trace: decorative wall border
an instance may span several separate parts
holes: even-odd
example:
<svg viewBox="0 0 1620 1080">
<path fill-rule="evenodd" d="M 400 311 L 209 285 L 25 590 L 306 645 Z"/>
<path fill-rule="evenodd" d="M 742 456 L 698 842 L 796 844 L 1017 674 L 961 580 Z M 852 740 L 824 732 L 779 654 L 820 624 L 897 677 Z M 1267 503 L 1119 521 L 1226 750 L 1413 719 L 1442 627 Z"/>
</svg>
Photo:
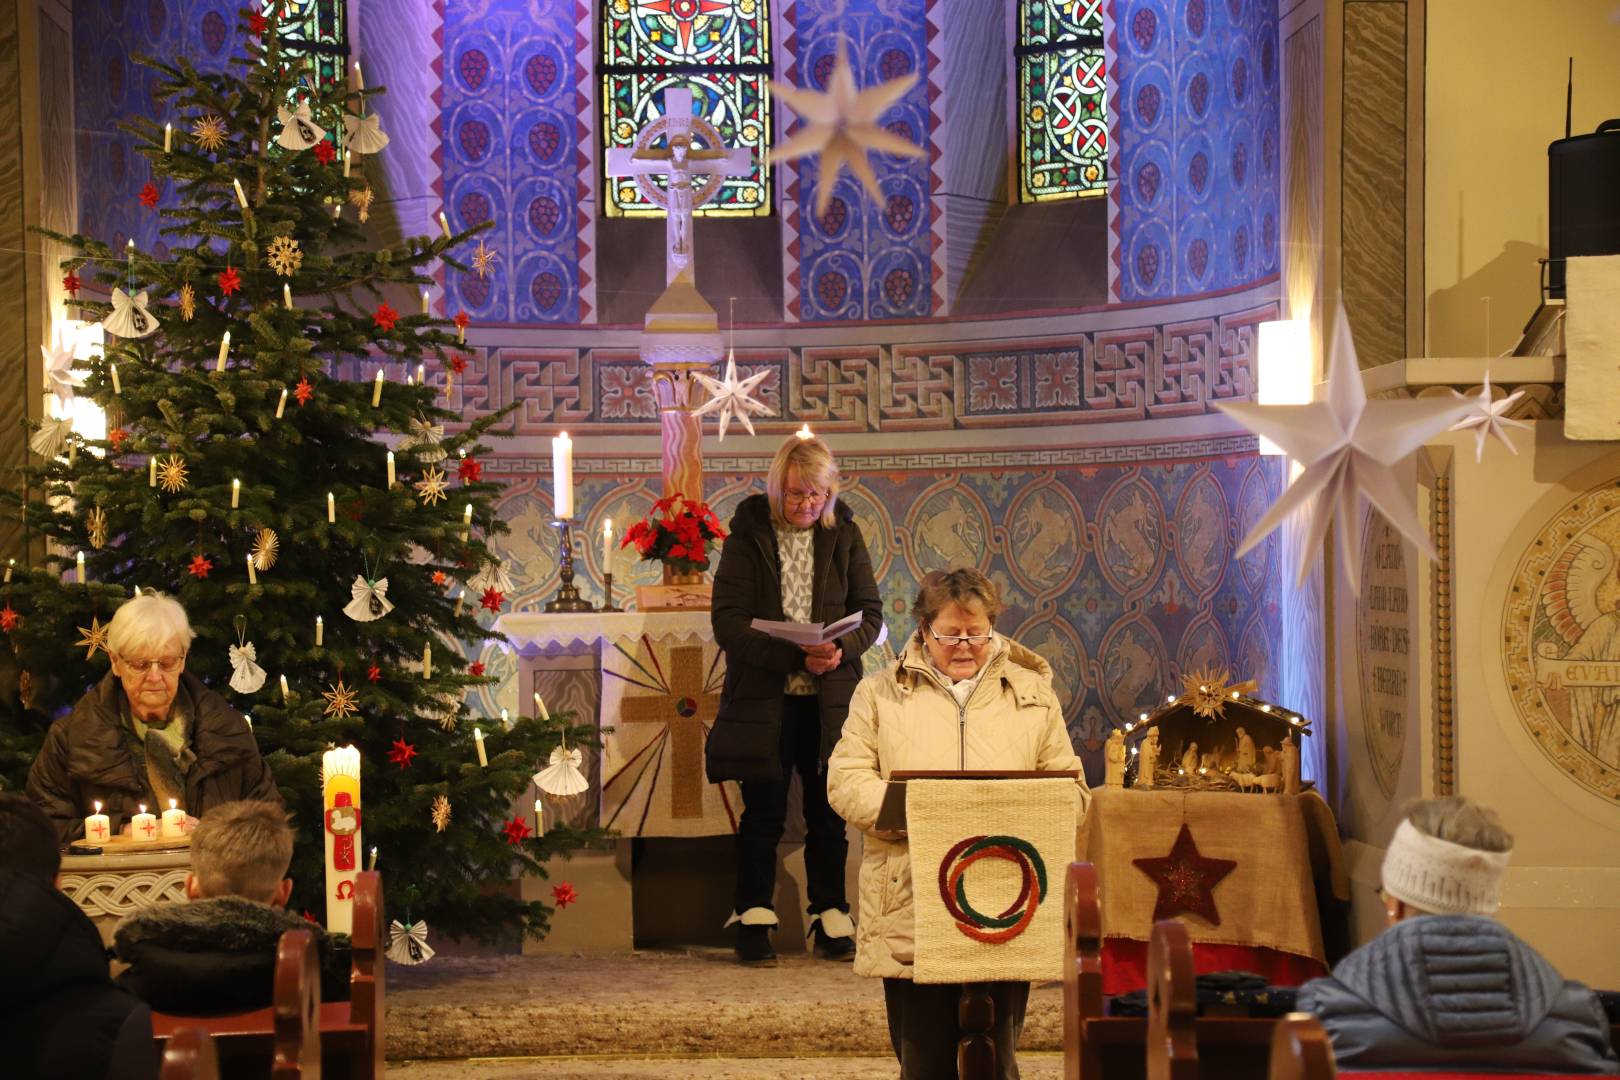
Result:
<svg viewBox="0 0 1620 1080">
<path fill-rule="evenodd" d="M 1452 533 L 1452 481 L 1456 455 L 1445 453 L 1441 462 L 1434 461 L 1438 454 L 1427 455 L 1434 472 L 1430 512 L 1431 535 L 1438 556 L 1431 564 L 1431 629 L 1433 645 L 1434 796 L 1454 795 L 1457 772 L 1455 721 L 1455 691 L 1454 605 L 1452 591 L 1454 548 Z"/>
</svg>

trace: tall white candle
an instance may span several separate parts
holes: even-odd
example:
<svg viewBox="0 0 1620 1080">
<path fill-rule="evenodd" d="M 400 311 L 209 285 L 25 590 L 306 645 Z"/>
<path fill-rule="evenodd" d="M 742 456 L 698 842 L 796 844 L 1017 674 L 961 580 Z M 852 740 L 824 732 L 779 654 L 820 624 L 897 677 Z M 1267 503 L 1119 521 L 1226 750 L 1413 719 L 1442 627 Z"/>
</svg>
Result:
<svg viewBox="0 0 1620 1080">
<path fill-rule="evenodd" d="M 138 808 L 139 812 L 131 817 L 131 834 L 133 840 L 149 840 L 158 837 L 158 820 L 156 816 L 148 812 L 145 804 L 139 804 Z"/>
<path fill-rule="evenodd" d="M 421 301 L 421 314 L 425 316 L 430 314 L 430 295 L 428 290 L 422 290 L 420 295 Z"/>
<path fill-rule="evenodd" d="M 552 439 L 554 478 L 554 509 L 557 519 L 568 520 L 573 517 L 572 469 L 572 442 L 567 433 L 563 432 Z"/>
<path fill-rule="evenodd" d="M 169 808 L 163 812 L 161 821 L 160 836 L 166 839 L 182 837 L 188 832 L 189 825 L 186 812 L 177 806 L 177 800 L 170 798 L 169 803 Z"/>
<path fill-rule="evenodd" d="M 333 493 L 329 491 L 327 494 L 327 520 L 329 524 L 335 523 L 335 501 Z"/>
<path fill-rule="evenodd" d="M 533 699 L 536 707 L 536 712 L 542 721 L 549 723 L 551 719 L 547 708 L 540 693 L 536 690 L 533 695 Z"/>
<path fill-rule="evenodd" d="M 121 394 L 121 384 L 118 371 L 117 364 L 109 362 L 109 373 L 115 394 Z"/>
<path fill-rule="evenodd" d="M 240 208 L 247 209 L 248 205 L 244 190 L 240 182 L 240 178 L 233 178 L 233 185 Z"/>
<path fill-rule="evenodd" d="M 293 303 L 290 290 L 290 283 L 284 283 L 284 308 L 289 311 L 293 309 Z"/>
<path fill-rule="evenodd" d="M 353 902 L 354 880 L 360 869 L 359 859 L 363 846 L 360 753 L 353 745 L 326 751 L 323 756 L 321 776 L 324 811 L 324 871 L 326 891 L 327 930 L 332 933 L 350 933 L 353 929 Z"/>
<path fill-rule="evenodd" d="M 102 813 L 102 804 L 99 800 L 93 802 L 94 811 L 91 815 L 87 815 L 84 820 L 86 840 L 97 843 L 104 843 L 110 836 L 110 822 L 108 816 Z"/>
<path fill-rule="evenodd" d="M 284 386 L 281 390 L 275 414 L 276 419 L 283 419 L 285 407 L 289 394 L 289 392 Z"/>
<path fill-rule="evenodd" d="M 488 763 L 487 755 L 484 741 L 484 737 L 480 728 L 475 726 L 475 742 L 478 759 L 481 767 L 487 767 Z"/>
<path fill-rule="evenodd" d="M 380 367 L 375 374 L 373 394 L 371 403 L 373 407 L 379 407 L 382 393 L 384 378 L 384 371 Z"/>
<path fill-rule="evenodd" d="M 76 554 L 76 582 L 80 584 L 84 583 L 86 579 L 85 568 L 85 556 L 82 550 Z"/>
<path fill-rule="evenodd" d="M 611 517 L 604 520 L 603 533 L 602 562 L 604 572 L 611 572 L 612 565 L 614 536 Z"/>
<path fill-rule="evenodd" d="M 217 356 L 216 369 L 217 372 L 223 372 L 229 350 L 231 338 L 231 332 L 228 330 L 223 333 Z"/>
<path fill-rule="evenodd" d="M 431 679 L 432 675 L 432 666 L 431 643 L 424 643 L 422 663 L 422 676 L 424 680 Z"/>
<path fill-rule="evenodd" d="M 386 455 L 387 486 L 391 489 L 395 485 L 396 479 L 396 464 L 394 452 L 390 450 Z"/>
<path fill-rule="evenodd" d="M 241 486 L 239 478 L 233 478 L 232 483 L 231 504 L 231 508 L 235 509 L 239 508 L 239 502 Z"/>
<path fill-rule="evenodd" d="M 445 212 L 441 210 L 438 214 L 438 219 L 445 239 L 448 240 L 453 236 Z"/>
<path fill-rule="evenodd" d="M 156 487 L 157 483 L 157 455 L 154 454 L 149 457 L 149 487 Z"/>
<path fill-rule="evenodd" d="M 256 566 L 254 556 L 250 551 L 246 556 L 246 562 L 248 581 L 250 585 L 257 585 Z"/>
<path fill-rule="evenodd" d="M 317 615 L 315 622 L 315 645 L 320 648 L 324 643 L 324 625 L 323 616 Z"/>
<path fill-rule="evenodd" d="M 167 154 L 171 152 L 172 148 L 172 123 L 166 122 L 164 126 L 164 153 Z"/>
</svg>

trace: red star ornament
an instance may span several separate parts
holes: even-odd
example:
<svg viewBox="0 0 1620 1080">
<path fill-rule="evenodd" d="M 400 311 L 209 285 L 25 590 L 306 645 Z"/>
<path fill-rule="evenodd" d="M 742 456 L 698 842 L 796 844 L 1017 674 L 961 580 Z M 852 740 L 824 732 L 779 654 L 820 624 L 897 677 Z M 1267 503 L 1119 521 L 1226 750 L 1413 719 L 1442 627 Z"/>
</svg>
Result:
<svg viewBox="0 0 1620 1080">
<path fill-rule="evenodd" d="M 481 606 L 493 612 L 499 612 L 504 600 L 504 594 L 491 587 L 485 589 L 480 602 Z"/>
<path fill-rule="evenodd" d="M 329 165 L 334 159 L 336 155 L 335 149 L 330 141 L 324 139 L 314 145 L 312 151 L 321 165 Z"/>
<path fill-rule="evenodd" d="M 385 331 L 393 331 L 400 315 L 386 302 L 382 302 L 374 314 L 374 327 Z"/>
<path fill-rule="evenodd" d="M 459 459 L 458 470 L 458 476 L 462 483 L 478 483 L 481 478 L 482 464 L 475 458 L 469 457 Z"/>
<path fill-rule="evenodd" d="M 476 677 L 480 677 L 484 675 L 486 669 L 484 664 L 480 661 L 475 661 L 469 664 L 469 673 Z"/>
<path fill-rule="evenodd" d="M 570 883 L 564 882 L 552 887 L 552 894 L 555 902 L 559 908 L 565 908 L 578 899 L 578 893 Z"/>
<path fill-rule="evenodd" d="M 11 606 L 8 600 L 4 607 L 0 609 L 0 631 L 8 633 L 14 630 L 20 621 L 20 616 Z"/>
<path fill-rule="evenodd" d="M 218 286 L 222 294 L 228 297 L 241 287 L 241 277 L 233 267 L 228 267 L 217 276 Z"/>
<path fill-rule="evenodd" d="M 1184 913 L 1193 914 L 1216 926 L 1221 925 L 1213 894 L 1214 887 L 1238 866 L 1235 860 L 1207 858 L 1200 855 L 1187 824 L 1183 823 L 1169 855 L 1165 857 L 1133 859 L 1133 863 L 1157 884 L 1158 894 L 1152 918 L 1156 921 Z"/>
<path fill-rule="evenodd" d="M 503 828 L 503 832 L 508 843 L 516 846 L 522 843 L 532 832 L 529 826 L 520 816 L 514 816 Z"/>
<path fill-rule="evenodd" d="M 466 357 L 461 354 L 451 354 L 449 361 L 449 365 L 452 372 L 456 374 L 462 374 L 466 369 L 468 362 Z"/>
<path fill-rule="evenodd" d="M 200 580 L 208 577 L 209 573 L 213 568 L 213 563 L 204 555 L 199 553 L 193 558 L 188 566 L 188 573 Z"/>
<path fill-rule="evenodd" d="M 395 740 L 388 756 L 389 760 L 397 765 L 402 769 L 409 768 L 411 760 L 417 753 L 416 748 L 412 745 L 401 739 Z"/>
<path fill-rule="evenodd" d="M 379 665 L 373 663 L 367 667 L 367 676 L 368 680 L 374 683 L 379 682 L 381 677 L 381 670 Z"/>
<path fill-rule="evenodd" d="M 465 330 L 470 324 L 470 317 L 463 311 L 458 311 L 453 318 L 453 322 L 458 330 Z"/>
<path fill-rule="evenodd" d="M 120 451 L 124 443 L 129 437 L 129 433 L 125 430 L 121 428 L 113 428 L 108 434 L 108 441 L 113 451 L 116 452 Z"/>
<path fill-rule="evenodd" d="M 268 20 L 263 14 L 255 12 L 248 15 L 248 23 L 250 32 L 255 35 L 263 35 L 268 26 Z"/>
<path fill-rule="evenodd" d="M 447 576 L 443 571 L 436 570 L 432 573 L 431 580 L 435 586 L 443 586 L 447 580 Z"/>
<path fill-rule="evenodd" d="M 305 377 L 301 377 L 294 390 L 293 395 L 300 407 L 304 407 L 313 395 L 313 387 Z"/>
<path fill-rule="evenodd" d="M 144 185 L 139 194 L 139 199 L 142 205 L 147 208 L 155 208 L 159 202 L 160 194 L 158 188 L 153 184 L 149 182 Z"/>
<path fill-rule="evenodd" d="M 62 285 L 65 291 L 74 296 L 76 296 L 82 285 L 81 279 L 76 274 L 69 272 L 62 280 Z"/>
</svg>

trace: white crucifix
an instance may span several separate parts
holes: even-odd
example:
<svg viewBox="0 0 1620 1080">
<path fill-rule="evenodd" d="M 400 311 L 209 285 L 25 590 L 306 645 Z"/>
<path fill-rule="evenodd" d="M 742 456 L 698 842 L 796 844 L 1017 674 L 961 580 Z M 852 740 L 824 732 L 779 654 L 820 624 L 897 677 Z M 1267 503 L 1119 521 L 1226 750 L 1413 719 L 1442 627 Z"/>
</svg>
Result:
<svg viewBox="0 0 1620 1080">
<path fill-rule="evenodd" d="M 607 174 L 611 177 L 632 177 L 648 200 L 666 211 L 666 283 L 672 283 L 681 271 L 693 265 L 693 211 L 713 198 L 726 176 L 745 176 L 752 170 L 752 154 L 747 148 L 727 149 L 718 131 L 705 119 L 693 115 L 691 90 L 669 86 L 664 93 L 665 114 L 641 128 L 633 147 L 609 149 Z M 663 186 L 652 178 L 657 174 L 668 177 Z"/>
</svg>

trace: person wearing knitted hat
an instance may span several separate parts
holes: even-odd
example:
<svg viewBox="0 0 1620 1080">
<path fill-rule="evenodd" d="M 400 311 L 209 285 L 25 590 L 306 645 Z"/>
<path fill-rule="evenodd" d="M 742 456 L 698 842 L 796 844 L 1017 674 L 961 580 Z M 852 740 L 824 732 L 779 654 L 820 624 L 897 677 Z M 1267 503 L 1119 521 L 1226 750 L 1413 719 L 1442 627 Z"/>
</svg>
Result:
<svg viewBox="0 0 1620 1080">
<path fill-rule="evenodd" d="M 1338 1067 L 1352 1069 L 1478 1069 L 1509 1072 L 1620 1073 L 1602 1008 L 1591 990 L 1562 976 L 1539 954 L 1494 919 L 1513 840 L 1494 812 L 1461 797 L 1415 801 L 1397 828 L 1382 865 L 1382 895 L 1390 928 L 1340 962 L 1330 976 L 1307 982 L 1298 992 L 1298 1008 L 1316 1014 L 1330 1035 Z"/>
</svg>

